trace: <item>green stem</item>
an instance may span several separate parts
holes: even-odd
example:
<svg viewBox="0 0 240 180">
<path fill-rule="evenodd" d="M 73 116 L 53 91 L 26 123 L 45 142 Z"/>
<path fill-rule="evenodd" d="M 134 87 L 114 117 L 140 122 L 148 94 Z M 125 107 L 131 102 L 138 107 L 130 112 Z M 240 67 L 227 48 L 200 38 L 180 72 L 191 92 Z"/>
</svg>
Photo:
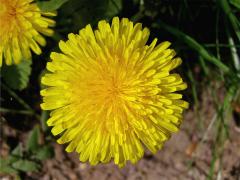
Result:
<svg viewBox="0 0 240 180">
<path fill-rule="evenodd" d="M 33 111 L 29 110 L 20 110 L 12 109 L 2 108 L 1 106 L 0 111 L 0 113 L 19 114 L 33 116 L 35 116 L 39 121 L 40 117 L 40 116 Z"/>
<path fill-rule="evenodd" d="M 227 16 L 228 17 L 230 24 L 231 22 L 232 28 L 233 28 L 236 35 L 239 41 L 240 41 L 240 25 L 239 25 L 240 23 L 237 17 L 234 15 L 230 5 L 229 4 L 227 0 L 218 0 L 218 2 L 220 6 L 224 12 Z"/>
<path fill-rule="evenodd" d="M 21 98 L 12 90 L 8 87 L 2 83 L 1 84 L 2 88 L 10 94 L 8 95 L 10 95 L 16 99 L 24 108 L 33 112 L 35 111 Z"/>
<path fill-rule="evenodd" d="M 12 109 L 2 108 L 1 106 L 0 111 L 0 113 L 10 113 L 19 114 L 30 115 L 34 115 L 34 112 L 27 110 L 20 110 Z"/>
<path fill-rule="evenodd" d="M 209 74 L 209 70 L 206 64 L 205 63 L 204 58 L 203 60 L 202 56 L 199 56 L 199 61 L 203 69 L 203 73 L 204 71 L 205 75 L 208 75 Z"/>
<path fill-rule="evenodd" d="M 47 130 L 46 120 L 48 119 L 49 115 L 48 111 L 43 110 L 41 114 L 40 120 L 41 122 L 41 126 L 44 132 L 45 131 Z"/>
<path fill-rule="evenodd" d="M 219 47 L 232 48 L 233 47 L 240 48 L 240 45 L 235 45 L 223 44 L 219 43 L 218 46 Z M 210 47 L 214 48 L 218 45 L 214 44 L 203 44 L 204 47 Z"/>
<path fill-rule="evenodd" d="M 215 30 L 216 38 L 216 46 L 217 58 L 220 59 L 220 54 L 219 39 L 219 29 L 218 31 L 219 23 L 219 9 L 217 9 L 216 18 Z"/>
</svg>

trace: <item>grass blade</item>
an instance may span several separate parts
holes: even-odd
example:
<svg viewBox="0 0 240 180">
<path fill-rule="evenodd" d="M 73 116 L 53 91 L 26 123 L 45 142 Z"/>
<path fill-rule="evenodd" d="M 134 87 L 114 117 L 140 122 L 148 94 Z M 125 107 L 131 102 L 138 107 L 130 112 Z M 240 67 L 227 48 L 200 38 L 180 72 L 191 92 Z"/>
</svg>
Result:
<svg viewBox="0 0 240 180">
<path fill-rule="evenodd" d="M 191 48 L 199 53 L 199 55 L 203 57 L 205 59 L 214 64 L 219 68 L 226 73 L 230 71 L 229 70 L 228 66 L 227 66 L 214 56 L 209 53 L 204 47 L 193 38 L 177 29 L 164 23 L 165 22 L 159 21 L 161 22 L 155 23 L 152 26 L 155 28 L 162 28 L 167 31 L 169 32 L 184 42 Z"/>
<path fill-rule="evenodd" d="M 224 12 L 227 16 L 237 36 L 239 41 L 240 41 L 240 22 L 239 22 L 237 17 L 233 14 L 232 10 L 227 0 L 220 0 L 218 1 L 220 6 Z"/>
</svg>

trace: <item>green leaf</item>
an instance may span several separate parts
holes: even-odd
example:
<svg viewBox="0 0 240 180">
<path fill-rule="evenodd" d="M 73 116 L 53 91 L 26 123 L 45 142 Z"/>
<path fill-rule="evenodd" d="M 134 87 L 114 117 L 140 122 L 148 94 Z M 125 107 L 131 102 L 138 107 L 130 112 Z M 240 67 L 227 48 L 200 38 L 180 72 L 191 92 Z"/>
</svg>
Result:
<svg viewBox="0 0 240 180">
<path fill-rule="evenodd" d="M 18 172 L 16 170 L 12 168 L 9 164 L 10 164 L 10 159 L 8 158 L 4 158 L 4 159 L 0 157 L 0 172 L 2 173 L 11 174 L 15 174 Z"/>
<path fill-rule="evenodd" d="M 107 17 L 112 17 L 118 14 L 122 9 L 122 0 L 108 0 L 108 3 L 106 7 L 106 13 L 105 13 Z"/>
<path fill-rule="evenodd" d="M 4 166 L 1 165 L 0 171 L 1 173 L 12 174 L 16 174 L 19 172 L 13 168 L 9 165 L 2 165 Z"/>
<path fill-rule="evenodd" d="M 230 0 L 230 3 L 234 6 L 240 10 L 240 0 Z"/>
<path fill-rule="evenodd" d="M 68 1 L 70 0 L 51 0 L 49 1 L 45 1 L 37 2 L 38 5 L 41 10 L 47 12 L 51 11 L 55 11 L 61 7 L 62 5 Z"/>
<path fill-rule="evenodd" d="M 35 151 L 39 148 L 39 144 L 38 142 L 40 134 L 40 131 L 39 126 L 35 126 L 35 127 L 30 133 L 28 137 L 26 148 L 28 152 L 29 151 L 33 152 Z"/>
<path fill-rule="evenodd" d="M 16 146 L 15 148 L 11 153 L 11 154 L 21 156 L 21 150 L 20 145 Z"/>
<path fill-rule="evenodd" d="M 12 167 L 18 170 L 20 170 L 26 172 L 30 172 L 34 171 L 34 172 L 38 171 L 38 170 L 40 167 L 40 165 L 35 162 L 27 160 L 20 160 L 12 164 Z"/>
<path fill-rule="evenodd" d="M 4 158 L 0 157 L 0 167 L 1 167 L 5 165 L 9 164 L 9 158 Z"/>
<path fill-rule="evenodd" d="M 61 32 L 69 32 L 69 26 L 72 30 L 72 32 L 76 32 L 80 29 L 84 27 L 88 24 L 95 26 L 99 20 L 105 19 L 107 20 L 111 20 L 113 16 L 119 15 L 122 10 L 122 4 L 123 0 L 91 0 L 89 4 L 89 0 L 72 0 L 70 1 L 64 5 L 64 7 L 60 9 L 59 14 L 60 15 L 64 15 L 63 21 L 62 21 L 58 23 L 61 27 L 62 25 Z M 68 18 L 64 19 L 66 16 Z"/>
<path fill-rule="evenodd" d="M 29 81 L 29 77 L 31 73 L 31 63 L 33 63 L 29 60 L 23 60 L 22 62 L 16 65 L 6 66 L 6 65 L 1 68 L 1 75 L 3 79 L 10 88 L 18 90 L 22 90 L 27 87 Z"/>
<path fill-rule="evenodd" d="M 18 147 L 17 145 L 13 151 L 12 151 L 10 156 L 9 157 L 9 163 L 12 163 L 18 161 L 20 158 L 21 160 L 22 154 L 21 149 L 19 144 Z"/>
<path fill-rule="evenodd" d="M 35 156 L 34 157 L 39 160 L 45 160 L 54 156 L 54 151 L 52 147 L 50 146 L 44 146 L 40 148 L 39 148 Z"/>
</svg>

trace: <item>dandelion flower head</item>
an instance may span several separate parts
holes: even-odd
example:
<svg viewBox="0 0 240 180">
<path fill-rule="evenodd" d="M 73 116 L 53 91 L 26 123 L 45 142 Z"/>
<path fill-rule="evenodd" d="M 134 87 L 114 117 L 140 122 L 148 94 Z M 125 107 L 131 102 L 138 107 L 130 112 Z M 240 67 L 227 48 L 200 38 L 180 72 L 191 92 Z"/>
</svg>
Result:
<svg viewBox="0 0 240 180">
<path fill-rule="evenodd" d="M 42 35 L 50 36 L 53 34 L 53 30 L 49 28 L 55 25 L 55 21 L 46 17 L 49 16 L 55 16 L 57 13 L 47 12 L 42 12 L 37 5 L 33 0 L 0 0 L 0 66 L 1 68 L 4 58 L 6 65 L 17 64 L 23 59 L 31 59 L 31 53 L 30 49 L 35 53 L 39 55 L 41 52 L 39 45 L 44 46 L 46 45 L 46 41 Z"/>
<path fill-rule="evenodd" d="M 61 135 L 57 142 L 61 144 L 68 143 L 65 151 L 70 152 L 77 151 L 81 162 L 89 161 L 93 165 L 100 163 L 106 163 L 112 160 L 120 167 L 123 167 L 128 160 L 135 164 L 144 154 L 144 148 L 148 148 L 151 152 L 156 153 L 170 137 L 172 132 L 177 132 L 182 121 L 182 114 L 184 109 L 188 107 L 188 103 L 182 100 L 182 95 L 174 92 L 187 88 L 186 84 L 178 74 L 174 73 L 170 73 L 173 69 L 180 65 L 182 61 L 179 57 L 175 57 L 176 54 L 174 50 L 168 48 L 171 44 L 168 42 L 163 42 L 157 45 L 157 39 L 153 40 L 150 45 L 146 45 L 150 32 L 139 23 L 134 24 L 126 18 L 121 19 L 114 17 L 111 25 L 103 20 L 99 22 L 97 30 L 93 31 L 90 25 L 80 30 L 79 34 L 69 34 L 66 42 L 60 41 L 59 46 L 62 53 L 51 52 L 51 57 L 52 61 L 47 64 L 48 73 L 42 78 L 42 83 L 49 87 L 41 91 L 43 98 L 42 109 L 52 111 L 47 122 L 48 126 L 53 126 L 52 131 L 53 135 Z"/>
</svg>

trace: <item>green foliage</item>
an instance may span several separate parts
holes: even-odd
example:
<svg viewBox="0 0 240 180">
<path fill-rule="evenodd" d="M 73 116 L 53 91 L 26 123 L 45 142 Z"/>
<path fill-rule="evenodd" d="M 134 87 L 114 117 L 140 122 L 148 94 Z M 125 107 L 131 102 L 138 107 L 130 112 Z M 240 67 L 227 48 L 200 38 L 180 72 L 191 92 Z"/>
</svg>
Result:
<svg viewBox="0 0 240 180">
<path fill-rule="evenodd" d="M 230 3 L 234 6 L 240 10 L 240 0 L 230 0 Z"/>
<path fill-rule="evenodd" d="M 61 27 L 58 32 L 62 33 L 62 32 L 67 34 L 71 32 L 77 32 L 87 24 L 91 24 L 92 26 L 96 25 L 99 20 L 105 19 L 109 20 L 114 16 L 118 15 L 122 10 L 122 0 L 92 0 L 90 3 L 89 0 L 69 0 L 59 11 L 59 16 L 61 20 L 58 25 Z M 69 32 L 69 27 L 71 27 L 71 29 Z"/>
<path fill-rule="evenodd" d="M 31 64 L 32 64 L 31 60 L 24 60 L 19 63 L 20 64 L 15 65 L 7 66 L 6 65 L 1 68 L 1 75 L 3 79 L 10 88 L 17 90 L 22 90 L 26 88 L 28 84 L 29 80 L 29 77 L 31 73 Z"/>
<path fill-rule="evenodd" d="M 32 154 L 33 158 L 39 160 L 44 160 L 53 157 L 54 153 L 53 148 L 49 145 L 45 145 L 41 146 L 39 143 L 40 135 L 40 128 L 39 126 L 35 126 L 35 127 L 30 133 L 28 137 L 28 140 L 26 146 L 26 151 L 27 151 Z"/>
<path fill-rule="evenodd" d="M 38 144 L 39 140 L 40 132 L 39 126 L 37 126 L 30 132 L 30 136 L 29 134 L 26 147 L 27 151 L 33 152 L 37 150 L 39 146 L 39 142 Z"/>
<path fill-rule="evenodd" d="M 240 23 L 239 18 L 236 17 L 233 12 L 227 0 L 219 0 L 220 7 L 222 8 L 224 12 L 227 16 L 238 38 L 238 39 L 240 43 Z M 235 7 L 237 7 L 240 6 L 239 0 L 238 3 L 236 0 L 231 2 L 235 4 L 234 5 L 238 4 L 239 5 Z"/>
<path fill-rule="evenodd" d="M 45 160 L 54 156 L 54 152 L 52 146 L 48 144 L 44 144 L 44 145 L 39 144 L 40 134 L 40 130 L 39 126 L 35 126 L 35 127 L 29 134 L 28 139 L 26 143 L 26 148 L 23 148 L 21 144 L 18 145 L 10 154 L 7 158 L 0 158 L 0 172 L 8 174 L 17 174 L 22 171 L 23 172 L 35 172 L 39 170 L 41 166 L 41 161 Z"/>
<path fill-rule="evenodd" d="M 35 126 L 35 127 L 30 133 L 28 137 L 28 140 L 26 146 L 26 150 L 28 153 L 33 159 L 40 160 L 44 160 L 48 158 L 50 158 L 54 156 L 54 152 L 52 146 L 51 146 L 48 144 L 41 145 L 39 144 L 40 134 L 40 128 L 39 126 Z"/>
<path fill-rule="evenodd" d="M 9 161 L 7 162 L 12 163 L 13 163 L 17 161 L 17 160 L 23 156 L 22 151 L 22 147 L 20 145 L 19 143 L 19 145 L 15 147 L 15 148 L 11 153 L 11 154 L 8 159 Z"/>
<path fill-rule="evenodd" d="M 119 14 L 119 13 L 122 9 L 122 0 L 109 0 L 107 1 L 106 2 L 106 14 L 105 12 L 106 17 L 112 17 L 118 14 Z"/>
<path fill-rule="evenodd" d="M 47 12 L 49 12 L 50 10 L 50 12 L 58 10 L 62 5 L 68 1 L 70 0 L 51 0 L 49 1 L 38 1 L 37 3 L 41 10 Z"/>
<path fill-rule="evenodd" d="M 44 145 L 46 146 L 43 146 L 36 151 L 36 154 L 34 154 L 34 157 L 39 160 L 45 160 L 54 156 L 54 152 L 52 147 L 48 145 Z"/>
<path fill-rule="evenodd" d="M 36 172 L 40 167 L 40 165 L 35 162 L 28 160 L 21 160 L 21 159 L 17 161 L 13 163 L 12 162 L 12 167 L 16 169 L 17 170 L 23 171 L 26 172 Z"/>
<path fill-rule="evenodd" d="M 0 168 L 1 166 L 0 171 L 1 173 L 10 174 L 14 174 L 18 173 L 18 171 L 12 167 L 11 166 L 9 163 L 8 159 L 2 159 L 0 156 Z"/>
</svg>

